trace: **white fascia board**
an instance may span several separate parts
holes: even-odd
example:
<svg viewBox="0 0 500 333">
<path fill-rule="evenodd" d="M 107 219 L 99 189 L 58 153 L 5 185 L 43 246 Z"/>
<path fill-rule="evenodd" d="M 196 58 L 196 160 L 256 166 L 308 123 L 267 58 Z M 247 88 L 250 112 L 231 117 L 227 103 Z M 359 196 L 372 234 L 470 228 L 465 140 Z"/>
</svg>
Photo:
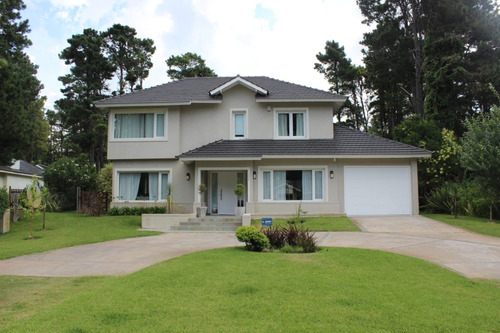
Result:
<svg viewBox="0 0 500 333">
<path fill-rule="evenodd" d="M 245 86 L 250 89 L 255 91 L 262 95 L 268 95 L 268 91 L 256 85 L 249 81 L 237 76 L 237 77 L 214 89 L 209 92 L 211 96 L 213 96 L 223 92 L 225 90 L 230 88 L 235 85 L 239 83 Z"/>
<path fill-rule="evenodd" d="M 259 157 L 190 157 L 184 158 L 180 157 L 179 159 L 184 162 L 203 161 L 253 161 L 260 160 L 263 158 Z"/>
<path fill-rule="evenodd" d="M 428 158 L 432 155 L 428 154 L 404 155 L 343 155 L 323 155 L 317 154 L 319 155 L 263 155 L 261 159 L 316 159 L 321 158 L 321 159 L 325 158 L 342 159 L 396 159 L 419 158 Z"/>
<path fill-rule="evenodd" d="M 332 103 L 342 103 L 346 101 L 346 98 L 330 99 L 274 99 L 258 98 L 257 97 L 256 102 L 261 103 L 291 103 L 304 102 L 311 103 L 309 102 Z"/>
<path fill-rule="evenodd" d="M 191 101 L 173 102 L 143 103 L 132 103 L 110 104 L 95 104 L 96 107 L 105 109 L 108 108 L 119 108 L 140 107 L 152 107 L 175 106 L 182 106 L 194 104 L 204 104 L 202 103 L 211 104 L 219 104 L 223 102 L 220 100 L 209 100 L 205 101 L 201 100 L 202 101 Z"/>
</svg>

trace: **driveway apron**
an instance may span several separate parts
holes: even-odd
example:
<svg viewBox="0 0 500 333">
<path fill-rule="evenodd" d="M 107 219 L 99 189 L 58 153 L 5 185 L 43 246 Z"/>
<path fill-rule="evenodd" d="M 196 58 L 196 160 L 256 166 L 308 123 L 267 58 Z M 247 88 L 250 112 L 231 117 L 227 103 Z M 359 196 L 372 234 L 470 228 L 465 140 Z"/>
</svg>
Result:
<svg viewBox="0 0 500 333">
<path fill-rule="evenodd" d="M 329 233 L 320 241 L 323 246 L 351 247 L 381 250 L 411 256 L 429 261 L 456 272 L 469 278 L 500 279 L 500 238 L 493 237 L 479 234 L 445 224 L 422 216 L 379 216 L 375 217 L 349 217 L 364 232 L 360 233 Z"/>
<path fill-rule="evenodd" d="M 360 228 L 363 232 L 317 232 L 316 236 L 320 246 L 365 248 L 397 253 L 423 259 L 437 264 L 470 278 L 500 279 L 500 238 L 481 235 L 448 225 L 420 216 L 378 216 L 376 217 L 350 217 Z M 37 254 L 27 255 L 6 260 L 0 260 L 0 275 L 63 277 L 98 275 L 123 275 L 132 273 L 156 263 L 190 253 L 209 249 L 243 245 L 235 238 L 234 233 L 165 233 L 160 235 L 117 240 L 100 243 L 70 247 Z"/>
</svg>

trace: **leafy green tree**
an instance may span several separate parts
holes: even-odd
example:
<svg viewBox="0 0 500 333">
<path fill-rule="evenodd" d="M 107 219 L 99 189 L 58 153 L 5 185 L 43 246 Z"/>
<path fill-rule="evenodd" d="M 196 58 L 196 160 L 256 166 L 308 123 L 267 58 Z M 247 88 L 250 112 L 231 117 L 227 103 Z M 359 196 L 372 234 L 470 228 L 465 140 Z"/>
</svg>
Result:
<svg viewBox="0 0 500 333">
<path fill-rule="evenodd" d="M 494 96 L 487 88 L 489 81 L 498 89 L 500 85 L 499 66 L 500 50 L 497 46 L 500 42 L 500 19 L 498 8 L 492 0 L 444 0 L 440 1 L 422 0 L 356 0 L 367 24 L 375 24 L 374 30 L 365 34 L 362 44 L 366 46 L 364 60 L 367 72 L 367 82 L 376 94 L 372 119 L 373 131 L 391 137 L 392 131 L 407 115 L 415 113 L 422 118 L 427 117 L 436 121 L 440 127 L 454 130 L 457 135 L 461 136 L 463 132 L 463 120 L 480 112 L 488 112 L 494 100 Z"/>
<path fill-rule="evenodd" d="M 166 62 L 169 68 L 167 71 L 168 76 L 173 80 L 179 80 L 183 78 L 190 77 L 217 77 L 217 74 L 210 68 L 206 66 L 205 61 L 202 57 L 195 53 L 188 52 L 184 54 L 179 56 L 172 56 L 166 60 Z"/>
<path fill-rule="evenodd" d="M 460 156 L 460 163 L 480 184 L 482 191 L 485 195 L 490 207 L 490 218 L 492 218 L 493 203 L 500 201 L 500 108 L 495 106 L 490 113 L 483 113 L 471 120 L 466 120 L 465 125 L 467 130 L 462 140 L 462 152 Z"/>
<path fill-rule="evenodd" d="M 129 91 L 136 89 L 142 89 L 143 80 L 148 77 L 150 69 L 153 65 L 151 58 L 155 51 L 154 42 L 150 39 L 141 39 L 136 37 L 137 31 L 133 28 L 128 26 L 124 26 L 120 24 L 115 24 L 102 34 L 106 47 L 106 51 L 111 61 L 117 69 L 117 74 L 119 86 L 118 94 L 123 95 L 126 91 L 127 82 L 129 86 Z"/>
<path fill-rule="evenodd" d="M 38 183 L 38 179 L 33 176 L 31 184 L 27 186 L 26 193 L 26 197 L 23 198 L 22 203 L 23 207 L 26 209 L 26 213 L 25 213 L 29 220 L 30 224 L 30 233 L 28 239 L 33 239 L 33 226 L 34 218 L 39 211 L 39 209 L 44 209 L 42 205 L 41 198 L 40 187 Z"/>
<path fill-rule="evenodd" d="M 106 142 L 106 136 L 101 134 L 106 132 L 107 120 L 107 114 L 94 106 L 93 102 L 108 97 L 108 81 L 112 78 L 116 68 L 105 55 L 105 46 L 103 38 L 98 31 L 91 29 L 85 29 L 83 34 L 74 35 L 68 40 L 69 46 L 63 50 L 59 56 L 67 65 L 71 65 L 70 74 L 58 78 L 65 86 L 62 90 L 65 97 L 56 101 L 56 106 L 61 114 L 62 126 L 67 130 L 67 140 L 75 144 L 73 156 L 83 153 L 87 154 L 90 163 L 98 169 L 104 165 Z"/>
<path fill-rule="evenodd" d="M 27 20 L 21 20 L 20 12 L 27 7 L 22 0 L 0 1 L 0 113 L 1 117 L 0 128 L 0 165 L 9 165 L 13 159 L 25 159 L 38 158 L 39 153 L 43 152 L 44 148 L 39 145 L 41 141 L 46 140 L 46 130 L 44 133 L 43 114 L 43 100 L 39 95 L 42 85 L 36 77 L 37 66 L 32 63 L 27 54 L 22 51 L 32 43 L 26 36 L 30 32 Z"/>
<path fill-rule="evenodd" d="M 61 158 L 47 167 L 43 173 L 43 179 L 50 192 L 58 196 L 60 200 L 60 206 L 62 210 L 74 210 L 76 207 L 76 195 L 77 187 L 81 187 L 84 190 L 94 190 L 96 187 L 96 175 L 95 170 L 91 164 L 87 160 L 86 155 L 82 155 L 77 158 Z"/>
<path fill-rule="evenodd" d="M 338 112 L 337 117 L 339 122 L 343 121 L 345 125 L 358 129 L 363 129 L 367 131 L 369 124 L 370 92 L 367 88 L 366 83 L 365 71 L 364 67 L 359 66 L 354 66 L 344 52 L 344 47 L 333 41 L 327 41 L 325 47 L 325 53 L 319 53 L 315 56 L 320 63 L 315 63 L 315 69 L 325 77 L 331 85 L 330 90 L 338 94 L 348 95 L 348 99 L 342 108 Z"/>
</svg>

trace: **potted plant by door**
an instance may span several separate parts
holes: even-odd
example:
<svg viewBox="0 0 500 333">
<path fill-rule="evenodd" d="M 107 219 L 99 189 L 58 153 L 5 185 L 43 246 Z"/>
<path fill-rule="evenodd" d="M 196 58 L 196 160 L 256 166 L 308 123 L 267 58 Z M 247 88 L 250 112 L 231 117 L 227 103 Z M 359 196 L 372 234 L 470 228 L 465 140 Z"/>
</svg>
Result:
<svg viewBox="0 0 500 333">
<path fill-rule="evenodd" d="M 245 208 L 243 198 L 244 193 L 245 195 L 246 188 L 244 184 L 239 183 L 235 186 L 234 190 L 235 196 L 236 194 L 238 198 L 237 203 L 237 207 L 235 207 L 235 215 L 238 217 L 242 217 L 245 212 Z"/>
<path fill-rule="evenodd" d="M 200 195 L 201 199 L 201 207 L 197 207 L 197 216 L 200 217 L 206 217 L 207 207 L 205 203 L 205 197 L 204 193 L 208 190 L 206 185 L 204 184 L 200 184 L 198 188 L 198 191 Z"/>
</svg>

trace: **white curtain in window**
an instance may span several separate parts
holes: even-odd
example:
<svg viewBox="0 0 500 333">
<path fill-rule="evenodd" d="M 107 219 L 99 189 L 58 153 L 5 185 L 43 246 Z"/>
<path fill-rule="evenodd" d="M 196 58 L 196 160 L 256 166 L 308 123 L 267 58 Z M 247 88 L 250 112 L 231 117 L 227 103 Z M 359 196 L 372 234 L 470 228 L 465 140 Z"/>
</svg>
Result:
<svg viewBox="0 0 500 333">
<path fill-rule="evenodd" d="M 168 189 L 168 173 L 162 173 L 161 176 L 161 199 L 166 201 Z"/>
<path fill-rule="evenodd" d="M 119 194 L 120 200 L 136 200 L 137 195 L 139 187 L 141 175 L 140 173 L 119 173 Z"/>
<path fill-rule="evenodd" d="M 321 171 L 315 171 L 315 199 L 323 199 L 323 172 Z"/>
<path fill-rule="evenodd" d="M 271 172 L 269 171 L 264 171 L 263 174 L 263 199 L 266 200 L 270 200 L 271 198 Z"/>
<path fill-rule="evenodd" d="M 156 136 L 159 137 L 164 137 L 165 118 L 165 115 L 163 114 L 158 114 L 156 115 L 157 119 Z"/>
<path fill-rule="evenodd" d="M 154 130 L 154 114 L 150 113 L 146 114 L 142 114 L 141 121 L 141 128 L 142 132 L 140 137 L 147 138 L 152 138 L 154 134 L 153 132 Z"/>
<path fill-rule="evenodd" d="M 312 194 L 313 190 L 312 181 L 312 171 L 310 170 L 305 170 L 303 171 L 302 172 L 302 200 L 312 200 Z"/>
<path fill-rule="evenodd" d="M 286 198 L 286 171 L 273 171 L 274 196 L 274 200 L 285 200 Z"/>
<path fill-rule="evenodd" d="M 154 200 L 154 201 L 158 200 L 158 173 L 149 173 L 149 189 L 148 187 L 149 193 L 149 200 Z"/>
<path fill-rule="evenodd" d="M 294 115 L 295 127 L 295 131 L 294 135 L 297 136 L 304 136 L 304 114 L 302 113 L 295 113 Z"/>
<path fill-rule="evenodd" d="M 238 113 L 234 114 L 234 133 L 235 137 L 244 137 L 245 129 L 245 115 L 241 113 Z"/>
<path fill-rule="evenodd" d="M 278 116 L 278 135 L 281 136 L 289 136 L 289 128 L 288 130 L 289 124 L 289 115 L 286 113 L 279 113 Z"/>
</svg>

